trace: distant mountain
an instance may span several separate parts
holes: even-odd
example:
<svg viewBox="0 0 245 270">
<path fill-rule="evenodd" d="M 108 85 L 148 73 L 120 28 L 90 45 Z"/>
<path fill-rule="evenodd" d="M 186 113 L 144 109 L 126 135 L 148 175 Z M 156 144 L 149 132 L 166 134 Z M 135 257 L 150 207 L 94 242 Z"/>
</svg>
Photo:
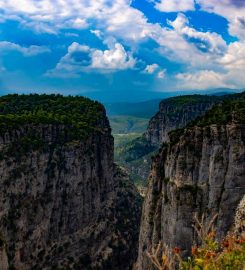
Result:
<svg viewBox="0 0 245 270">
<path fill-rule="evenodd" d="M 214 89 L 208 89 L 202 90 L 204 89 L 198 90 L 195 89 L 191 90 L 175 90 L 161 91 L 155 92 L 142 89 L 141 91 L 131 91 L 130 96 L 119 90 L 116 90 L 112 92 L 103 92 L 105 91 L 97 92 L 83 93 L 80 95 L 87 96 L 95 100 L 102 102 L 104 104 L 108 104 L 128 103 L 132 104 L 138 103 L 142 103 L 146 101 L 158 100 L 162 100 L 168 98 L 183 95 L 191 95 L 195 94 L 206 95 L 213 95 L 232 94 L 245 91 L 241 89 L 219 88 Z"/>
<path fill-rule="evenodd" d="M 145 118 L 149 118 L 153 116 L 158 110 L 159 108 L 159 104 L 162 99 L 156 99 L 152 100 L 148 100 L 150 101 L 132 103 L 130 102 L 109 103 L 104 104 L 106 108 L 108 116 L 112 116 L 118 115 L 131 116 Z"/>
<path fill-rule="evenodd" d="M 238 89 L 222 88 L 218 88 L 216 89 L 207 90 L 203 91 L 208 95 L 211 95 L 220 96 L 232 94 L 239 93 L 245 90 Z"/>
<path fill-rule="evenodd" d="M 191 95 L 195 94 L 202 95 L 208 95 L 221 96 L 238 93 L 245 91 L 241 89 L 217 88 L 218 89 L 202 90 L 181 91 L 171 92 L 161 92 L 156 93 L 154 92 L 149 92 L 148 95 L 149 100 L 143 101 L 137 101 L 138 99 L 134 102 L 103 102 L 109 116 L 122 115 L 132 116 L 136 117 L 149 118 L 153 116 L 157 112 L 159 108 L 159 103 L 163 100 L 172 97 Z M 157 94 L 158 98 L 155 98 Z M 142 96 L 145 98 L 145 95 Z"/>
</svg>

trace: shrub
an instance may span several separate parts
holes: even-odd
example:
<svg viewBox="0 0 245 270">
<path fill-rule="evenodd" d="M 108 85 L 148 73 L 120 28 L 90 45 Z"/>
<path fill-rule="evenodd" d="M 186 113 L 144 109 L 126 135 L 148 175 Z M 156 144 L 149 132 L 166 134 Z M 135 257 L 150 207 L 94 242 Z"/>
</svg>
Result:
<svg viewBox="0 0 245 270">
<path fill-rule="evenodd" d="M 215 238 L 215 232 L 213 228 L 213 224 L 217 216 L 217 214 L 208 225 L 205 225 L 204 218 L 199 219 L 195 218 L 196 225 L 194 227 L 200 241 L 200 245 L 194 245 L 191 250 L 192 256 L 185 260 L 181 259 L 181 252 L 180 248 L 176 247 L 172 249 L 160 242 L 157 247 L 152 249 L 152 251 L 147 253 L 153 265 L 159 270 L 174 270 L 178 269 L 183 270 L 245 270 L 245 239 L 236 236 L 230 233 L 222 242 L 218 242 Z"/>
</svg>

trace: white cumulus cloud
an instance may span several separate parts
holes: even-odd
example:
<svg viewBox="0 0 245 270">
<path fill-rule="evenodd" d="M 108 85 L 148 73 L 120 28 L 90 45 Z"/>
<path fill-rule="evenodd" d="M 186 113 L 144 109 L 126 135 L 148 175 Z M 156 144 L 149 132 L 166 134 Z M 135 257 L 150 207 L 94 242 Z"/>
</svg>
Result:
<svg viewBox="0 0 245 270">
<path fill-rule="evenodd" d="M 232 85 L 226 84 L 224 80 L 223 74 L 217 73 L 211 70 L 202 70 L 202 71 L 191 73 L 180 73 L 176 75 L 176 79 L 178 80 L 177 85 L 178 86 L 182 88 L 180 89 L 207 89 L 211 88 L 228 87 L 232 87 Z"/>
<path fill-rule="evenodd" d="M 124 48 L 120 43 L 116 43 L 106 50 L 100 50 L 96 49 L 74 42 L 68 47 L 68 51 L 66 55 L 61 58 L 59 62 L 54 69 L 50 70 L 46 73 L 46 76 L 55 77 L 78 77 L 80 73 L 91 71 L 93 70 L 99 72 L 114 72 L 127 69 L 131 69 L 135 66 L 136 62 L 131 53 L 127 52 Z"/>
<path fill-rule="evenodd" d="M 193 10 L 195 10 L 195 4 L 194 0 L 161 0 L 161 1 L 156 3 L 155 6 L 157 9 L 163 12 L 183 12 Z"/>
<path fill-rule="evenodd" d="M 230 34 L 238 37 L 239 41 L 227 44 L 221 36 L 214 32 L 197 30 L 190 24 L 188 19 L 184 14 L 179 13 L 175 21 L 168 21 L 168 26 L 163 26 L 158 23 L 151 23 L 143 12 L 131 6 L 133 0 L 116 0 L 112 1 L 104 0 L 89 1 L 85 0 L 0 0 L 0 8 L 1 22 L 8 19 L 19 21 L 21 27 L 25 27 L 40 33 L 58 34 L 61 29 L 67 29 L 67 35 L 75 35 L 69 28 L 77 30 L 88 28 L 95 35 L 103 41 L 107 48 L 103 50 L 89 47 L 78 43 L 74 43 L 70 45 L 66 54 L 60 60 L 54 69 L 47 72 L 50 77 L 59 74 L 63 76 L 78 76 L 79 73 L 94 70 L 101 72 L 112 72 L 134 68 L 137 60 L 133 56 L 144 41 L 152 40 L 158 44 L 156 51 L 169 60 L 180 63 L 189 69 L 184 73 L 177 75 L 181 88 L 188 85 L 193 88 L 200 88 L 233 85 L 239 86 L 245 83 L 243 72 L 244 68 L 245 32 L 245 0 L 151 0 L 154 6 L 162 12 L 183 12 L 190 10 L 195 10 L 195 3 L 199 4 L 202 10 L 223 16 L 228 20 Z M 23 47 L 19 45 L 5 41 L 0 43 L 1 50 L 13 50 L 21 52 L 24 56 L 30 56 L 49 51 L 47 47 L 35 46 Z M 155 64 L 148 64 L 142 72 L 154 74 L 159 78 L 166 78 L 166 71 Z M 125 44 L 131 49 L 125 49 Z"/>
<path fill-rule="evenodd" d="M 214 0 L 196 0 L 196 2 L 200 5 L 202 9 L 208 12 L 217 14 L 226 18 L 229 22 L 229 31 L 231 35 L 237 36 L 243 40 L 245 40 L 245 1 L 243 0 L 218 0 L 220 1 Z"/>
<path fill-rule="evenodd" d="M 188 34 L 190 38 L 193 37 L 201 41 L 199 49 L 207 43 L 212 45 L 208 48 L 210 54 L 213 48 L 215 53 L 219 50 L 222 39 L 212 33 L 202 33 L 188 26 L 188 20 L 181 22 L 181 14 L 173 23 L 174 30 L 161 26 L 157 23 L 150 23 L 144 13 L 136 9 L 131 6 L 131 0 L 117 0 L 113 1 L 103 0 L 92 1 L 78 0 L 55 0 L 57 1 L 45 0 L 36 1 L 32 0 L 24 0 L 22 5 L 18 0 L 0 0 L 0 7 L 4 12 L 3 16 L 15 16 L 25 26 L 40 32 L 56 33 L 59 29 L 72 27 L 79 28 L 90 27 L 90 22 L 92 18 L 94 24 L 92 32 L 100 38 L 105 38 L 112 36 L 121 41 L 122 44 L 126 44 L 134 49 L 138 47 L 140 42 L 148 39 L 152 39 L 158 43 L 160 47 L 159 50 L 164 56 L 174 61 L 190 63 L 206 63 L 212 56 L 205 54 L 183 37 Z M 194 1 L 184 0 L 165 0 L 158 3 L 173 8 L 178 5 L 179 10 L 189 9 L 194 7 Z M 184 25 L 177 26 L 178 23 L 183 23 Z"/>
<path fill-rule="evenodd" d="M 124 48 L 120 43 L 116 43 L 108 50 L 103 51 L 101 50 L 95 50 L 92 54 L 92 61 L 91 68 L 99 69 L 118 70 L 130 69 L 134 67 L 136 63 L 135 59 L 133 58 L 131 54 L 127 53 Z"/>
<path fill-rule="evenodd" d="M 13 19 L 18 20 L 22 25 L 31 29 L 37 32 L 45 32 L 55 34 L 61 29 L 69 28 L 82 29 L 90 26 L 90 22 L 91 20 L 101 28 L 105 29 L 110 35 L 113 34 L 122 36 L 127 39 L 134 40 L 142 39 L 148 37 L 152 30 L 153 25 L 149 23 L 143 13 L 131 6 L 131 0 L 116 0 L 112 1 L 104 0 L 89 1 L 85 0 L 24 0 L 20 1 L 18 0 L 0 0 L 0 7 L 2 20 L 7 19 Z"/>
<path fill-rule="evenodd" d="M 223 54 L 225 51 L 227 47 L 226 43 L 220 35 L 214 32 L 201 32 L 189 26 L 189 22 L 187 18 L 184 14 L 180 13 L 179 13 L 175 21 L 171 22 L 169 20 L 169 24 L 180 34 L 190 39 L 194 39 L 201 50 L 202 49 L 208 51 L 212 53 Z"/>
</svg>

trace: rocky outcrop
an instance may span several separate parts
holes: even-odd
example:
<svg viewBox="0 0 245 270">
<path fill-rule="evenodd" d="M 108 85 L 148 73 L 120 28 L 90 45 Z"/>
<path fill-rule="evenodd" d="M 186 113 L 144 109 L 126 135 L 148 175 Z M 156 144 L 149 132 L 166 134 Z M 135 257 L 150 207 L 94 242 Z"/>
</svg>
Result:
<svg viewBox="0 0 245 270">
<path fill-rule="evenodd" d="M 236 236 L 241 237 L 244 239 L 245 237 L 245 194 L 243 198 L 237 208 L 235 218 L 234 226 L 232 230 L 232 231 Z"/>
<path fill-rule="evenodd" d="M 143 135 L 150 144 L 159 147 L 161 143 L 169 141 L 169 137 L 168 133 L 173 130 L 185 127 L 189 123 L 193 120 L 202 115 L 212 107 L 219 99 L 215 97 L 196 95 L 191 96 L 183 96 L 171 98 L 162 101 L 159 106 L 159 111 L 150 121 L 147 130 Z"/>
<path fill-rule="evenodd" d="M 6 245 L 5 251 L 0 250 L 0 256 L 9 258 L 6 262 L 0 261 L 0 268 L 8 264 L 11 269 L 25 270 L 38 269 L 130 269 L 135 259 L 137 247 L 141 203 L 140 198 L 133 185 L 129 183 L 126 175 L 116 168 L 113 162 L 113 138 L 110 132 L 110 125 L 102 109 L 102 116 L 92 130 L 88 127 L 89 132 L 86 137 L 79 139 L 70 138 L 67 126 L 63 124 L 28 123 L 18 127 L 2 133 L 0 137 L 0 149 L 1 153 L 0 168 L 0 231 Z"/>
<path fill-rule="evenodd" d="M 6 251 L 6 247 L 5 245 L 1 245 L 0 250 L 0 270 L 9 270 L 8 258 L 7 255 Z"/>
<path fill-rule="evenodd" d="M 151 162 L 151 158 L 163 143 L 169 142 L 169 137 L 168 133 L 176 129 L 184 127 L 192 121 L 201 116 L 212 107 L 216 103 L 222 99 L 214 96 L 196 95 L 188 95 L 186 96 L 180 96 L 166 99 L 161 102 L 159 106 L 159 110 L 157 114 L 150 119 L 147 130 L 141 137 L 134 140 L 128 144 L 125 148 L 120 151 L 121 154 L 120 161 L 128 170 L 133 179 L 140 179 L 140 183 L 146 183 L 150 172 Z"/>
<path fill-rule="evenodd" d="M 218 213 L 218 217 L 216 225 L 217 235 L 219 239 L 225 236 L 233 224 L 237 206 L 242 199 L 245 193 L 245 125 L 235 120 L 225 124 L 214 124 L 202 126 L 195 125 L 182 131 L 180 135 L 173 137 L 168 145 L 164 146 L 155 157 L 152 167 L 147 194 L 144 204 L 141 225 L 138 261 L 139 270 L 154 269 L 146 255 L 146 251 L 149 251 L 151 247 L 162 241 L 170 247 L 180 247 L 183 251 L 183 255 L 187 255 L 193 242 L 196 238 L 192 225 L 195 214 L 200 215 L 205 214 L 208 220 Z M 244 110 L 236 113 L 242 121 Z M 221 113 L 221 119 L 227 116 L 218 108 Z M 215 112 L 211 112 L 209 116 L 216 115 Z"/>
</svg>

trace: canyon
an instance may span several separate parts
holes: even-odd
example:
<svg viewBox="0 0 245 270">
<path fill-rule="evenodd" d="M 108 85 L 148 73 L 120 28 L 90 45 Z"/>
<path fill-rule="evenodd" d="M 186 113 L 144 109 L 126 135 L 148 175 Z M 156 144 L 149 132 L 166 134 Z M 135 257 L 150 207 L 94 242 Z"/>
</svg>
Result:
<svg viewBox="0 0 245 270">
<path fill-rule="evenodd" d="M 120 153 L 119 163 L 126 168 L 127 168 L 129 175 L 132 175 L 131 179 L 136 179 L 135 181 L 137 185 L 145 187 L 147 182 L 151 167 L 151 159 L 155 154 L 156 151 L 161 147 L 162 143 L 169 142 L 169 138 L 168 133 L 173 130 L 185 127 L 189 123 L 204 114 L 215 104 L 222 101 L 223 97 L 200 95 L 188 95 L 184 96 L 179 96 L 166 99 L 160 102 L 158 111 L 149 121 L 147 129 L 140 137 L 133 140 L 124 145 L 119 149 Z"/>
<path fill-rule="evenodd" d="M 114 163 L 114 143 L 110 125 L 104 107 L 100 103 L 81 97 L 65 97 L 58 95 L 8 95 L 0 98 L 0 270 L 59 269 L 110 270 L 133 269 L 136 262 L 139 270 L 155 269 L 146 254 L 161 241 L 171 248 L 177 247 L 181 249 L 183 257 L 189 256 L 192 244 L 198 240 L 193 228 L 194 216 L 205 216 L 208 223 L 214 215 L 219 214 L 215 226 L 217 240 L 222 240 L 231 230 L 238 235 L 244 235 L 245 153 L 245 94 L 241 93 L 222 100 L 211 97 L 185 96 L 171 99 L 175 105 L 170 107 L 170 100 L 161 101 L 160 112 L 151 119 L 148 130 L 137 142 L 135 150 L 145 158 L 144 151 L 154 154 L 151 165 L 147 159 L 143 166 L 146 171 L 149 163 L 151 168 L 145 195 L 144 202 L 126 171 Z M 189 105 L 184 105 L 188 99 Z"/>
</svg>

